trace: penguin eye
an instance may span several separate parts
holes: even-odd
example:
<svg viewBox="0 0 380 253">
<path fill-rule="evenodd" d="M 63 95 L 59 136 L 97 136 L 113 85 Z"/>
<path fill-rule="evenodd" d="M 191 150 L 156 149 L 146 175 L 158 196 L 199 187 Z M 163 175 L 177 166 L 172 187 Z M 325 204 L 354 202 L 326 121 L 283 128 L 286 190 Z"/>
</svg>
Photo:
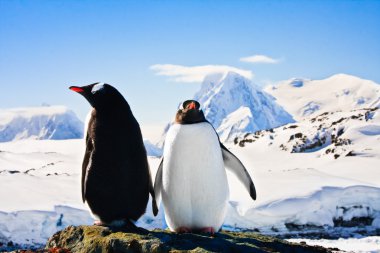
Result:
<svg viewBox="0 0 380 253">
<path fill-rule="evenodd" d="M 99 91 L 104 89 L 104 83 L 99 83 L 95 84 L 92 88 L 91 92 L 94 94 Z"/>
</svg>

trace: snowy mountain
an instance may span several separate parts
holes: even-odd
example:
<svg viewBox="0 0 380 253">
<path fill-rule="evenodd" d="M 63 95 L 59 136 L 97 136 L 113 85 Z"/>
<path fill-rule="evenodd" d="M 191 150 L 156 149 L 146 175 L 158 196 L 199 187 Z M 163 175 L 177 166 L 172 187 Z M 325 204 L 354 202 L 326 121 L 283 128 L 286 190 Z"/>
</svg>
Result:
<svg viewBox="0 0 380 253">
<path fill-rule="evenodd" d="M 219 136 L 221 140 L 228 140 L 232 133 L 233 134 L 239 133 L 242 129 L 246 129 L 248 130 L 250 122 L 251 122 L 253 117 L 251 111 L 248 107 L 243 106 L 231 113 L 224 119 L 223 120 L 221 124 L 218 128 Z"/>
<path fill-rule="evenodd" d="M 231 142 L 237 137 L 243 136 L 244 134 L 264 129 L 269 129 L 283 125 L 294 121 L 291 115 L 278 105 L 273 97 L 254 84 L 248 79 L 235 72 L 219 73 L 206 76 L 199 91 L 194 95 L 194 99 L 199 102 L 207 120 L 212 124 L 218 133 L 222 142 Z M 165 137 L 165 135 L 172 123 L 169 123 L 164 130 L 163 136 L 158 145 L 162 147 Z"/>
<path fill-rule="evenodd" d="M 148 139 L 144 139 L 144 145 L 148 156 L 157 157 L 161 157 L 163 152 L 163 150 L 157 146 L 151 143 Z"/>
<path fill-rule="evenodd" d="M 275 102 L 274 98 L 255 85 L 249 80 L 238 74 L 233 72 L 229 72 L 225 74 L 220 74 L 210 75 L 206 77 L 202 84 L 200 91 L 195 94 L 194 99 L 199 101 L 207 119 L 215 128 L 219 134 L 222 141 L 232 141 L 235 137 L 246 133 L 264 129 L 268 129 L 280 126 L 294 121 L 290 114 Z"/>
<path fill-rule="evenodd" d="M 374 235 L 378 235 L 376 231 L 380 226 L 380 186 L 378 165 L 380 158 L 380 108 L 373 107 L 348 111 L 325 112 L 317 116 L 309 116 L 297 122 L 269 130 L 258 131 L 237 139 L 232 150 L 239 154 L 242 161 L 249 168 L 254 168 L 253 172 L 257 180 L 257 187 L 266 203 L 250 209 L 244 213 L 244 217 L 253 223 L 260 223 L 262 227 L 277 223 L 275 231 L 286 231 L 290 234 L 300 230 L 312 232 L 322 235 L 328 234 L 339 237 L 346 233 L 351 236 L 361 229 L 365 230 Z M 270 178 L 271 182 L 261 182 L 266 177 Z M 283 195 L 282 191 L 288 192 Z"/>
<path fill-rule="evenodd" d="M 287 110 L 297 120 L 307 116 L 315 116 L 324 112 L 345 111 L 349 111 L 354 109 L 375 107 L 380 105 L 380 86 L 374 82 L 369 80 L 365 80 L 354 76 L 343 74 L 337 74 L 322 80 L 315 80 L 294 78 L 286 81 L 279 82 L 278 84 L 266 87 L 264 90 L 276 98 L 277 102 Z"/>
<path fill-rule="evenodd" d="M 346 111 L 326 112 L 314 117 L 312 116 L 306 117 L 296 123 L 289 124 L 275 129 L 258 131 L 254 133 L 246 134 L 244 137 L 235 139 L 235 143 L 241 147 L 245 147 L 251 143 L 260 143 L 265 146 L 269 145 L 289 153 L 312 153 L 316 154 L 318 158 L 330 157 L 336 159 L 348 156 L 373 157 L 380 153 L 380 146 L 378 145 L 380 138 L 380 109 L 376 107 Z"/>
<path fill-rule="evenodd" d="M 83 138 L 83 124 L 77 117 L 74 112 L 63 106 L 43 106 L 41 107 L 20 108 L 10 109 L 0 109 L 0 142 L 4 142 L 23 139 L 50 139 L 59 140 L 64 139 Z"/>
</svg>

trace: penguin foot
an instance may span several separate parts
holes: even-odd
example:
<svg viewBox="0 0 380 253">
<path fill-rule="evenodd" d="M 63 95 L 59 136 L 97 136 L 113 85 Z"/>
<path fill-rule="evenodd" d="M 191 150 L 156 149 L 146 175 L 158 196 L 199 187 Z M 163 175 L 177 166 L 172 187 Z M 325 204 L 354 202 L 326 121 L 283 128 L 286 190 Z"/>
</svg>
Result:
<svg viewBox="0 0 380 253">
<path fill-rule="evenodd" d="M 213 235 L 215 234 L 215 231 L 213 227 L 204 227 L 206 228 L 202 228 L 198 231 L 201 233 L 207 233 Z"/>
<path fill-rule="evenodd" d="M 136 226 L 131 220 L 127 219 L 122 219 L 118 220 L 114 220 L 110 222 L 106 222 L 99 220 L 95 220 L 94 225 L 106 227 L 117 229 L 134 229 L 138 228 Z"/>
<path fill-rule="evenodd" d="M 186 227 L 178 227 L 180 228 L 176 228 L 175 231 L 175 232 L 180 233 L 191 233 L 192 231 L 190 228 Z"/>
<path fill-rule="evenodd" d="M 114 220 L 108 223 L 107 225 L 111 227 L 119 228 L 124 227 L 128 227 L 133 225 L 133 227 L 135 227 L 133 223 L 130 221 L 125 219 L 122 219 L 118 220 Z"/>
</svg>

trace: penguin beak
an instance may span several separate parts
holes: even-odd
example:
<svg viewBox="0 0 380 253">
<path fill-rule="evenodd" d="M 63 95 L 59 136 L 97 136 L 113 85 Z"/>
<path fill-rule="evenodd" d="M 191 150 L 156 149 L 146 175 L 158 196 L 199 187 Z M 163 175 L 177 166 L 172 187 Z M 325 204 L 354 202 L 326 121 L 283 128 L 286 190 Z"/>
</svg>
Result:
<svg viewBox="0 0 380 253">
<path fill-rule="evenodd" d="M 91 90 L 93 85 L 89 85 L 85 86 L 81 86 L 83 87 L 75 86 L 70 86 L 69 89 L 75 92 L 80 94 L 81 95 L 89 102 L 92 107 L 95 107 L 96 102 L 94 97 L 92 93 L 89 91 Z"/>
<path fill-rule="evenodd" d="M 80 87 L 74 86 L 70 86 L 69 89 L 76 92 L 80 93 L 84 92 L 84 89 Z"/>
<path fill-rule="evenodd" d="M 196 106 L 194 102 L 192 102 L 186 107 L 190 110 L 192 110 L 196 109 Z"/>
</svg>

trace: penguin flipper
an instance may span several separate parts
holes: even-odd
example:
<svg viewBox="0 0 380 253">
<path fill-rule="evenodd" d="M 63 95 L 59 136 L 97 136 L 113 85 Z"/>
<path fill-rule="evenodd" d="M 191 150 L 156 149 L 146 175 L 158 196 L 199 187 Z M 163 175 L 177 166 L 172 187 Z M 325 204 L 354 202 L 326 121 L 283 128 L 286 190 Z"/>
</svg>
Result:
<svg viewBox="0 0 380 253">
<path fill-rule="evenodd" d="M 82 194 L 82 198 L 83 202 L 85 202 L 86 184 L 87 172 L 87 168 L 94 148 L 92 140 L 89 136 L 89 134 L 87 134 L 86 137 L 86 149 L 83 162 L 82 165 L 81 187 Z"/>
<path fill-rule="evenodd" d="M 250 195 L 253 200 L 256 200 L 256 190 L 252 180 L 248 172 L 240 160 L 232 153 L 221 143 L 220 144 L 223 158 L 225 166 L 234 174 L 236 175 L 240 182 L 242 182 L 245 187 L 248 191 Z"/>
<path fill-rule="evenodd" d="M 164 158 L 163 156 L 161 160 L 156 174 L 154 186 L 154 191 L 156 198 L 156 203 L 157 207 L 159 207 L 161 200 L 162 181 L 162 177 L 163 163 Z"/>
<path fill-rule="evenodd" d="M 158 208 L 156 200 L 156 195 L 154 189 L 153 182 L 152 184 L 152 179 L 150 171 L 150 168 L 149 170 L 149 191 L 152 197 L 152 208 L 154 216 L 156 216 L 158 213 Z"/>
</svg>

